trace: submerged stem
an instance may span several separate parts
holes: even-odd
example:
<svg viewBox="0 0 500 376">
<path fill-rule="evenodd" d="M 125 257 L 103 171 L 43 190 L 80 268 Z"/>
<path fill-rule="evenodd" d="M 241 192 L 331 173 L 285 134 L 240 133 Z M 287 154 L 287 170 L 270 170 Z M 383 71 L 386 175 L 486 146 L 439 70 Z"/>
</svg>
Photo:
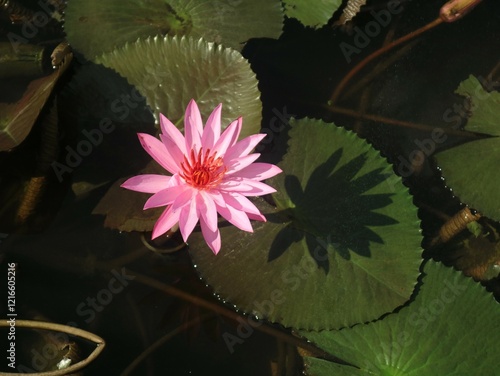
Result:
<svg viewBox="0 0 500 376">
<path fill-rule="evenodd" d="M 399 38 L 377 50 L 368 56 L 360 62 L 344 77 L 336 88 L 330 99 L 330 105 L 334 106 L 345 87 L 350 80 L 363 68 L 371 61 L 399 45 L 410 40 L 442 23 L 443 21 L 439 16 L 438 18 L 424 26 Z"/>
</svg>

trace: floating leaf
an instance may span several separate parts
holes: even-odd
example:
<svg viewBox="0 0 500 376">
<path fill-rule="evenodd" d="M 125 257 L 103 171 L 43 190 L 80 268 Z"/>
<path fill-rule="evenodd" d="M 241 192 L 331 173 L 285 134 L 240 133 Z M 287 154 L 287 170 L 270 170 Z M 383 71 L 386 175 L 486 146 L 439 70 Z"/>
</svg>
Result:
<svg viewBox="0 0 500 376">
<path fill-rule="evenodd" d="M 94 209 L 92 214 L 102 215 L 106 216 L 104 223 L 105 227 L 127 232 L 134 231 L 144 232 L 151 231 L 158 218 L 165 209 L 165 207 L 143 210 L 144 204 L 150 195 L 146 194 L 141 194 L 119 187 L 126 179 L 126 177 L 115 182 L 109 189 Z M 165 172 L 157 163 L 153 161 L 140 172 L 146 174 L 146 173 L 159 174 Z M 125 201 L 128 204 L 124 205 Z"/>
<path fill-rule="evenodd" d="M 73 55 L 67 55 L 63 63 L 51 74 L 32 81 L 28 86 L 22 97 L 17 103 L 12 104 L 0 103 L 0 113 L 2 116 L 0 119 L 0 151 L 5 151 L 15 147 L 21 143 L 29 133 L 39 114 L 49 97 L 57 81 L 69 66 Z"/>
<path fill-rule="evenodd" d="M 292 122 L 288 152 L 280 165 L 284 172 L 271 180 L 269 184 L 278 190 L 273 196 L 278 208 L 261 201 L 258 205 L 269 222 L 253 224 L 255 233 L 245 233 L 231 226 L 221 226 L 222 249 L 216 257 L 210 252 L 198 233 L 191 236 L 190 253 L 201 275 L 220 297 L 246 312 L 293 327 L 312 329 L 338 328 L 375 319 L 399 306 L 408 300 L 418 277 L 421 258 L 419 221 L 410 195 L 385 159 L 368 144 L 353 133 L 321 121 L 306 119 Z"/>
<path fill-rule="evenodd" d="M 498 198 L 498 187 L 500 183 L 499 175 L 497 173 L 500 156 L 500 126 L 499 122 L 500 114 L 500 92 L 489 93 L 483 89 L 478 80 L 471 76 L 466 81 L 462 82 L 456 92 L 467 97 L 470 101 L 472 114 L 466 125 L 465 130 L 498 137 L 475 140 L 438 153 L 436 159 L 447 184 L 460 199 L 464 203 L 478 210 L 482 214 L 500 222 L 500 202 Z"/>
<path fill-rule="evenodd" d="M 335 11 L 342 5 L 342 0 L 284 0 L 285 8 L 285 13 L 288 17 L 297 19 L 306 26 L 317 27 L 325 25 L 332 16 Z"/>
<path fill-rule="evenodd" d="M 306 373 L 312 376 L 341 375 L 466 375 L 495 374 L 498 366 L 498 354 L 496 349 L 500 340 L 500 308 L 492 296 L 479 284 L 452 269 L 432 261 L 428 261 L 424 268 L 423 284 L 415 300 L 396 314 L 392 314 L 381 320 L 373 323 L 360 325 L 339 331 L 303 332 L 300 333 L 326 351 L 355 366 L 346 366 L 315 358 L 306 358 Z"/>
<path fill-rule="evenodd" d="M 259 132 L 260 127 L 262 106 L 260 100 L 260 93 L 257 87 L 258 82 L 247 61 L 237 51 L 200 40 L 189 38 L 157 37 L 135 42 L 101 57 L 99 61 L 121 74 L 145 96 L 157 119 L 160 112 L 181 128 L 186 105 L 191 99 L 195 99 L 203 115 L 207 116 L 219 103 L 223 103 L 222 120 L 224 127 L 239 116 L 243 116 L 243 128 L 240 138 Z"/>
<path fill-rule="evenodd" d="M 281 33 L 283 18 L 280 0 L 194 0 L 190 1 L 178 0 L 152 0 L 148 1 L 122 0 L 72 0 L 67 6 L 65 13 L 65 29 L 71 45 L 91 60 L 97 56 L 122 46 L 127 42 L 132 42 L 140 38 L 153 37 L 157 35 L 189 35 L 197 39 L 201 37 L 208 41 L 221 43 L 228 47 L 240 50 L 246 41 L 252 38 L 277 38 Z"/>
</svg>

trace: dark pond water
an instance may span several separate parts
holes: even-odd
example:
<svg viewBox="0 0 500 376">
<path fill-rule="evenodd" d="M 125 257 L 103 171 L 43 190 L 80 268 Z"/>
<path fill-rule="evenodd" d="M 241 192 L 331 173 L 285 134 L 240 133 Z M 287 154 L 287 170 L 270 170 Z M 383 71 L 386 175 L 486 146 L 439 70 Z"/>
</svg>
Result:
<svg viewBox="0 0 500 376">
<path fill-rule="evenodd" d="M 93 123 L 91 101 L 78 104 L 79 96 L 71 82 L 85 64 L 78 55 L 59 82 L 28 137 L 19 146 L 0 153 L 0 317 L 7 318 L 7 278 L 9 265 L 15 263 L 15 311 L 18 319 L 35 319 L 76 327 L 103 337 L 106 348 L 85 370 L 85 375 L 298 375 L 303 373 L 302 357 L 297 349 L 297 338 L 286 328 L 266 323 L 254 328 L 229 305 L 219 301 L 198 275 L 185 248 L 170 252 L 182 243 L 178 233 L 162 239 L 162 245 L 148 243 L 149 232 L 123 232 L 105 227 L 105 217 L 92 211 L 117 179 L 136 174 L 149 161 L 136 138 L 137 131 L 155 133 L 153 119 L 142 97 L 132 97 L 120 103 L 122 109 L 133 112 L 134 121 L 120 123 L 108 133 L 104 132 L 84 151 L 82 129 Z M 409 33 L 435 18 L 441 2 L 405 1 L 403 13 L 347 61 L 340 43 L 353 43 L 357 27 L 364 28 L 372 19 L 368 7 L 351 27 L 314 29 L 303 27 L 298 21 L 287 19 L 280 40 L 260 39 L 250 40 L 242 52 L 257 75 L 263 106 L 262 128 L 275 121 L 277 108 L 287 116 L 320 118 L 355 131 L 386 156 L 399 174 L 409 168 L 414 170 L 403 179 L 413 195 L 422 221 L 423 246 L 426 250 L 443 222 L 441 212 L 451 217 L 462 205 L 442 183 L 430 154 L 464 142 L 465 138 L 455 135 L 425 155 L 423 163 L 405 165 L 418 140 L 428 139 L 430 128 L 406 127 L 358 117 L 346 111 L 331 111 L 326 105 L 337 84 L 360 61 L 381 46 L 385 37 Z M 471 73 L 499 80 L 500 5 L 493 1 L 486 1 L 462 21 L 437 27 L 402 48 L 396 48 L 369 65 L 352 79 L 338 103 L 339 108 L 363 111 L 380 117 L 433 126 L 449 126 L 442 112 L 464 101 L 452 93 Z M 48 370 L 61 356 L 60 344 L 75 341 L 80 358 L 86 358 L 94 348 L 90 341 L 62 336 L 57 338 L 44 332 L 18 328 L 15 341 L 17 370 L 28 372 Z M 36 170 L 45 152 L 41 148 L 44 132 L 41 118 L 48 116 L 55 97 L 59 103 L 56 160 L 67 165 L 69 148 L 81 152 L 66 170 Z M 0 118 L 2 122 L 8 111 L 1 104 L 16 102 L 31 79 L 6 74 L 0 77 Z M 277 163 L 283 155 L 287 139 L 286 132 L 273 130 L 263 144 L 262 153 L 267 161 Z M 54 47 L 64 36 L 59 23 L 42 27 L 32 44 Z M 8 43 L 8 33 L 19 32 L 22 24 L 12 25 L 7 15 L 0 12 L 0 39 Z M 26 193 L 27 182 L 35 176 L 44 176 L 43 189 L 36 189 L 32 200 Z M 423 253 L 425 257 L 434 257 L 452 265 L 456 261 L 453 253 L 441 255 Z M 14 372 L 2 354 L 0 372 Z M 8 328 L 1 328 L 0 343 L 7 344 Z M 37 9 L 36 1 L 18 1 L 20 5 Z M 498 280 L 492 280 L 487 287 L 498 294 Z M 385 5 L 384 0 L 367 4 L 377 10 Z M 24 215 L 19 215 L 22 204 L 28 206 Z M 134 204 L 125 201 L 120 204 L 125 208 Z M 133 90 L 124 80 L 122 86 Z M 118 115 L 108 110 L 110 118 Z"/>
</svg>

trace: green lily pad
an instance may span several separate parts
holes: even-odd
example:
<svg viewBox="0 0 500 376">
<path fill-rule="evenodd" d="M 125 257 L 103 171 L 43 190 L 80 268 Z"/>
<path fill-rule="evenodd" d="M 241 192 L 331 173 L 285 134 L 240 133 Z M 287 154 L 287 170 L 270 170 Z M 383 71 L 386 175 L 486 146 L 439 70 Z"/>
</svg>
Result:
<svg viewBox="0 0 500 376">
<path fill-rule="evenodd" d="M 243 125 L 241 137 L 258 132 L 260 128 L 262 107 L 258 87 L 258 82 L 249 64 L 238 51 L 188 37 L 157 37 L 136 41 L 99 58 L 100 63 L 115 70 L 123 76 L 145 96 L 158 122 L 159 112 L 163 114 L 180 127 L 187 105 L 191 99 L 195 99 L 203 115 L 207 117 L 219 103 L 223 103 L 222 114 L 222 124 L 226 126 L 239 116 L 243 116 Z"/>
<path fill-rule="evenodd" d="M 288 18 L 297 18 L 303 25 L 313 27 L 319 27 L 325 25 L 329 20 L 337 9 L 342 5 L 342 0 L 284 0 L 285 13 Z"/>
<path fill-rule="evenodd" d="M 500 202 L 498 198 L 498 188 L 500 181 L 497 171 L 500 158 L 500 138 L 495 137 L 472 141 L 443 151 L 436 154 L 437 163 L 441 170 L 447 186 L 451 188 L 456 196 L 463 202 L 476 209 L 484 215 L 500 222 Z M 471 76 L 466 81 L 462 82 L 456 92 L 469 98 L 472 114 L 467 123 L 465 130 L 492 136 L 500 136 L 500 92 L 489 93 L 483 89 L 478 80 Z"/>
<path fill-rule="evenodd" d="M 300 333 L 326 351 L 354 366 L 346 366 L 315 358 L 305 358 L 306 372 L 310 376 L 339 375 L 487 375 L 497 374 L 498 362 L 497 346 L 500 339 L 500 308 L 492 296 L 482 286 L 458 272 L 439 263 L 428 261 L 424 268 L 423 283 L 415 300 L 396 314 L 392 314 L 381 320 L 373 323 L 360 325 L 339 331 L 305 332 Z"/>
<path fill-rule="evenodd" d="M 140 194 L 121 188 L 121 184 L 128 178 L 123 178 L 118 180 L 112 185 L 93 210 L 92 214 L 101 215 L 105 216 L 104 226 L 110 228 L 128 232 L 134 231 L 143 232 L 151 231 L 159 217 L 165 209 L 164 207 L 156 208 L 149 210 L 143 210 L 144 203 L 150 195 L 148 194 Z M 140 171 L 141 174 L 161 174 L 165 170 L 154 161 L 151 161 L 145 168 Z M 122 204 L 127 201 L 127 205 Z"/>
<path fill-rule="evenodd" d="M 246 312 L 292 327 L 311 329 L 339 328 L 375 319 L 403 304 L 409 299 L 417 280 L 421 258 L 421 238 L 417 211 L 408 192 L 385 159 L 367 143 L 352 132 L 317 120 L 291 120 L 289 149 L 280 166 L 285 171 L 267 183 L 278 190 L 273 196 L 278 208 L 261 201 L 258 205 L 268 222 L 254 224 L 254 233 L 245 233 L 221 222 L 222 249 L 216 257 L 210 252 L 199 234 L 193 234 L 190 243 L 190 254 L 201 275 L 220 297 Z"/>
<path fill-rule="evenodd" d="M 147 1 L 125 0 L 72 0 L 67 6 L 65 13 L 65 30 L 71 46 L 92 60 L 97 56 L 122 46 L 127 42 L 132 42 L 140 38 L 153 37 L 157 35 L 189 35 L 197 39 L 201 37 L 208 41 L 220 43 L 228 47 L 240 50 L 249 39 L 262 37 L 277 38 L 281 34 L 283 19 L 280 0 L 194 0 L 190 1 L 178 0 L 151 0 Z"/>
</svg>

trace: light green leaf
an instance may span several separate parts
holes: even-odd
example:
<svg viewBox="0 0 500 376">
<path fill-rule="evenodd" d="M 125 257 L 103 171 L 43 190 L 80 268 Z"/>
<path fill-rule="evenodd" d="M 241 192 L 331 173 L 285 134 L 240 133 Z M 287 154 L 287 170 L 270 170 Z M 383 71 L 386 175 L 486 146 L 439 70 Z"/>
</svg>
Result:
<svg viewBox="0 0 500 376">
<path fill-rule="evenodd" d="M 500 141 L 498 137 L 472 141 L 438 153 L 436 158 L 446 183 L 460 199 L 463 202 L 496 221 L 500 221 L 500 202 L 498 198 L 498 188 L 500 181 L 497 171 L 500 158 Z M 466 96 L 470 100 L 472 114 L 466 125 L 465 130 L 493 136 L 500 136 L 500 93 L 496 92 L 489 93 L 484 90 L 478 80 L 471 76 L 459 86 L 457 93 Z"/>
<path fill-rule="evenodd" d="M 492 296 L 479 284 L 452 269 L 432 261 L 428 261 L 425 266 L 421 289 L 413 302 L 398 312 L 376 322 L 338 331 L 308 332 L 304 331 L 300 333 L 326 351 L 355 366 L 345 366 L 314 358 L 306 358 L 306 373 L 311 376 L 340 375 L 404 375 L 408 376 L 435 375 L 497 375 L 498 361 L 497 347 L 500 340 L 500 308 Z"/>
<path fill-rule="evenodd" d="M 470 111 L 472 111 L 472 115 L 465 126 L 465 130 L 475 132 L 492 135 L 493 136 L 500 136 L 500 127 L 498 124 L 498 119 L 500 111 L 500 93 L 497 91 L 487 92 L 482 86 L 478 79 L 471 75 L 469 78 L 461 83 L 456 91 L 456 93 L 464 96 L 470 100 Z"/>
<path fill-rule="evenodd" d="M 319 27 L 325 25 L 335 12 L 342 4 L 342 0 L 284 0 L 285 8 L 285 13 L 287 17 L 298 19 L 304 26 Z"/>
<path fill-rule="evenodd" d="M 201 275 L 220 297 L 244 311 L 291 327 L 313 329 L 338 328 L 375 319 L 403 304 L 409 299 L 418 276 L 421 258 L 419 221 L 410 195 L 385 159 L 367 143 L 351 132 L 317 120 L 306 119 L 291 122 L 289 149 L 280 166 L 285 172 L 267 182 L 278 190 L 273 196 L 278 209 L 261 201 L 258 206 L 269 222 L 254 224 L 254 234 L 245 233 L 221 222 L 222 249 L 216 257 L 210 252 L 199 234 L 195 234 L 190 241 L 190 253 Z"/>
<path fill-rule="evenodd" d="M 191 99 L 195 99 L 205 120 L 219 103 L 223 103 L 222 114 L 222 123 L 224 127 L 237 118 L 243 115 L 243 127 L 241 137 L 258 132 L 260 128 L 262 106 L 260 100 L 260 93 L 257 86 L 258 82 L 247 61 L 237 51 L 200 40 L 195 40 L 189 37 L 157 37 L 136 41 L 99 58 L 99 62 L 113 69 L 123 76 L 145 96 L 158 122 L 159 113 L 162 113 L 181 128 L 185 109 Z"/>
<path fill-rule="evenodd" d="M 153 0 L 146 1 L 128 0 L 71 0 L 68 4 L 65 13 L 65 29 L 69 41 L 73 48 L 84 54 L 90 60 L 101 54 L 122 46 L 127 42 L 133 42 L 139 38 L 153 37 L 157 35 L 189 35 L 196 39 L 203 38 L 208 41 L 220 43 L 228 47 L 240 50 L 250 38 L 277 38 L 281 33 L 283 18 L 280 1 L 274 0 Z"/>
</svg>

